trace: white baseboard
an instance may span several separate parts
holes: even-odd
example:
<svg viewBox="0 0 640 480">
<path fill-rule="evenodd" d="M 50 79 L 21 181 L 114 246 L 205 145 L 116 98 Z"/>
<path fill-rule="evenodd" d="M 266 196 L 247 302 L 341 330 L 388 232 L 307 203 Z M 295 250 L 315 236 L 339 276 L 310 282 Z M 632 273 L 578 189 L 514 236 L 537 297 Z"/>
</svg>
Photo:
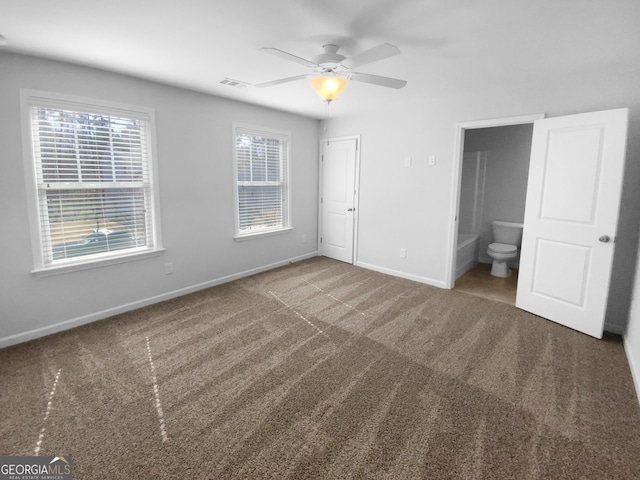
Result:
<svg viewBox="0 0 640 480">
<path fill-rule="evenodd" d="M 362 262 L 356 262 L 356 266 L 398 277 L 434 286 L 445 289 L 448 288 L 444 281 L 436 280 L 411 274 L 404 272 L 394 270 Z"/>
<path fill-rule="evenodd" d="M 169 292 L 100 311 L 60 322 L 43 327 L 0 338 L 0 348 L 7 347 L 86 324 L 122 313 L 198 291 L 210 287 L 229 282 L 296 262 L 317 256 L 319 252 L 315 252 L 277 262 L 212 280 Z"/>
<path fill-rule="evenodd" d="M 640 404 L 640 364 L 637 364 L 636 361 L 638 354 L 637 352 L 635 353 L 636 357 L 634 357 L 634 353 L 630 345 L 628 344 L 626 336 L 625 336 L 623 344 L 624 344 L 625 351 L 629 365 L 636 392 L 636 396 Z"/>
</svg>

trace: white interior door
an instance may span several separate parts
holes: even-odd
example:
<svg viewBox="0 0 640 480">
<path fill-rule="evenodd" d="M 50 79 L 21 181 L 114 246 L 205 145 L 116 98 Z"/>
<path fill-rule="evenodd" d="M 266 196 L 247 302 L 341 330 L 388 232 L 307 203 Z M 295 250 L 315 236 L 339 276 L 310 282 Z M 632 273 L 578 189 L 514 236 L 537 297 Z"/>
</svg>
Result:
<svg viewBox="0 0 640 480">
<path fill-rule="evenodd" d="M 626 146 L 628 109 L 606 111 L 537 120 L 534 126 L 516 304 L 520 308 L 598 338 L 602 337 L 617 224 Z"/>
<path fill-rule="evenodd" d="M 322 142 L 322 178 L 320 251 L 322 255 L 353 264 L 354 249 L 355 190 L 357 138 L 335 140 L 326 140 Z"/>
</svg>

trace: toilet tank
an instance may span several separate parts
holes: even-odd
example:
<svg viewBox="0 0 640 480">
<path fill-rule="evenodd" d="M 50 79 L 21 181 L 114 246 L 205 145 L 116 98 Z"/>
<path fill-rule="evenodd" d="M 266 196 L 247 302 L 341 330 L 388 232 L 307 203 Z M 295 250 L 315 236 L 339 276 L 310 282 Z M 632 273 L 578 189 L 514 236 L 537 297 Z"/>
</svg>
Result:
<svg viewBox="0 0 640 480">
<path fill-rule="evenodd" d="M 519 223 L 509 222 L 496 220 L 492 222 L 493 238 L 494 242 L 512 245 L 519 247 L 521 243 L 523 228 L 523 224 Z"/>
</svg>

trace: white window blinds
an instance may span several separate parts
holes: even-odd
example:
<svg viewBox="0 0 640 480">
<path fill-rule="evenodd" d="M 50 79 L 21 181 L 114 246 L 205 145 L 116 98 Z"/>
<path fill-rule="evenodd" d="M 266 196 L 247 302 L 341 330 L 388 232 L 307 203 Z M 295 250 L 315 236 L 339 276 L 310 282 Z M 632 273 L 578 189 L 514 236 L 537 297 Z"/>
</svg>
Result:
<svg viewBox="0 0 640 480">
<path fill-rule="evenodd" d="M 155 248 L 154 207 L 151 168 L 150 118 L 144 113 L 120 112 L 110 109 L 49 99 L 33 98 L 28 101 L 38 208 L 39 232 L 43 267 L 115 256 Z"/>
<path fill-rule="evenodd" d="M 289 227 L 288 188 L 289 138 L 288 133 L 280 133 L 243 126 L 235 126 L 235 147 L 238 236 L 283 229 Z"/>
</svg>

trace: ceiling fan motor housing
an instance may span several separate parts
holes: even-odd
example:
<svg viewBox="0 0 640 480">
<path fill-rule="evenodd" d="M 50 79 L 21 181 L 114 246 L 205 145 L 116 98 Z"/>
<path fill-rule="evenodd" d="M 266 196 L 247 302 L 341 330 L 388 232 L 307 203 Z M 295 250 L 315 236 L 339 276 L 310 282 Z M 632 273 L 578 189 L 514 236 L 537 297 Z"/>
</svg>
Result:
<svg viewBox="0 0 640 480">
<path fill-rule="evenodd" d="M 332 44 L 327 44 L 323 46 L 324 53 L 312 57 L 312 61 L 325 69 L 333 69 L 337 68 L 346 57 L 342 55 L 337 53 L 339 46 Z"/>
</svg>

